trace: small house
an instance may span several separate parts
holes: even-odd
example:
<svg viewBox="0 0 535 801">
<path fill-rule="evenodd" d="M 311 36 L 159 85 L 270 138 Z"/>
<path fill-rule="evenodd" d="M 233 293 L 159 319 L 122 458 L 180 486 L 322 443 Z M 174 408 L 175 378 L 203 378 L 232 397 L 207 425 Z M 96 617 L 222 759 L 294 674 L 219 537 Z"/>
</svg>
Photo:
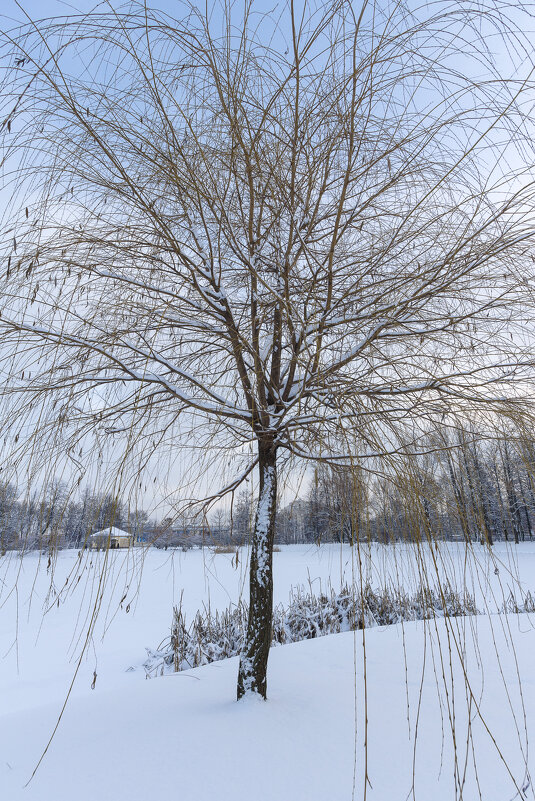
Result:
<svg viewBox="0 0 535 801">
<path fill-rule="evenodd" d="M 112 526 L 96 532 L 90 536 L 89 540 L 91 549 L 103 549 L 107 548 L 111 549 L 128 548 L 133 546 L 134 542 L 134 535 Z"/>
</svg>

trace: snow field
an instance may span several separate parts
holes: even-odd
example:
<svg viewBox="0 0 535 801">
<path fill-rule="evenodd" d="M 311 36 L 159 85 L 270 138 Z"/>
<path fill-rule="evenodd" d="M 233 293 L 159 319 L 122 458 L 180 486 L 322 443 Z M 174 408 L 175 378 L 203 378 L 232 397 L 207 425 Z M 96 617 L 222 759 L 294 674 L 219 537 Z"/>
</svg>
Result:
<svg viewBox="0 0 535 801">
<path fill-rule="evenodd" d="M 104 554 L 59 553 L 50 593 L 51 568 L 35 554 L 4 559 L 0 569 L 0 715 L 0 797 L 9 801 L 95 801 L 132 801 L 161 797 L 203 801 L 294 800 L 301 801 L 391 801 L 415 799 L 509 801 L 525 783 L 526 731 L 533 737 L 535 636 L 528 615 L 453 619 L 450 629 L 441 621 L 371 629 L 365 633 L 366 664 L 361 632 L 343 634 L 274 649 L 270 657 L 268 703 L 234 702 L 237 659 L 146 682 L 141 668 L 145 645 L 155 647 L 168 631 L 173 604 L 180 601 L 189 620 L 204 603 L 220 609 L 239 599 L 246 585 L 246 558 L 243 550 L 236 569 L 232 554 L 148 551 L 139 590 L 140 551 L 111 553 L 105 584 L 99 584 Z M 477 571 L 460 545 L 450 544 L 417 557 L 410 546 L 373 546 L 370 558 L 362 554 L 363 569 L 375 586 L 394 580 L 411 590 L 422 572 L 438 560 L 441 574 L 447 569 L 494 612 L 510 588 L 535 589 L 535 545 L 520 545 L 515 565 L 504 545 L 497 545 L 492 560 L 476 545 Z M 358 554 L 345 546 L 287 546 L 275 555 L 276 601 L 286 602 L 290 586 L 336 587 L 358 575 Z M 87 612 L 102 592 L 99 616 L 59 729 L 33 781 L 23 789 L 48 740 L 68 690 L 89 619 Z M 469 670 L 470 693 L 462 676 L 461 653 Z M 452 726 L 457 744 L 457 766 L 454 759 Z M 15 573 L 20 572 L 17 592 L 12 590 Z M 366 750 L 369 782 L 364 782 Z M 413 759 L 416 779 L 412 796 Z M 525 798 L 535 797 L 528 786 Z"/>
</svg>

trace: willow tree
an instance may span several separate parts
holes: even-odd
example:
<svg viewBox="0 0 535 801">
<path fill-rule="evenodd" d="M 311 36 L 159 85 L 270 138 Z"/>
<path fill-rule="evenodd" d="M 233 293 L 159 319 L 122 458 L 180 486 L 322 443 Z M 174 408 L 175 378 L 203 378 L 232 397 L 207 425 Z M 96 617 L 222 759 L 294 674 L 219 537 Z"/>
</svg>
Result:
<svg viewBox="0 0 535 801">
<path fill-rule="evenodd" d="M 506 2 L 446 2 L 415 11 L 400 2 L 363 2 L 360 7 L 344 2 L 289 4 L 270 14 L 258 14 L 255 4 L 211 6 L 205 14 L 186 5 L 181 20 L 136 3 L 127 9 L 30 23 L 3 35 L 2 144 L 5 184 L 13 187 L 2 230 L 3 288 L 1 318 L 5 442 L 9 460 L 65 451 L 73 459 L 72 479 L 80 478 L 92 441 L 95 459 L 117 459 L 123 471 L 127 452 L 137 481 L 150 454 L 199 446 L 216 459 L 221 449 L 251 458 L 221 489 L 207 490 L 207 503 L 220 498 L 255 472 L 259 495 L 250 558 L 250 608 L 246 644 L 239 667 L 238 697 L 250 691 L 265 696 L 272 607 L 272 559 L 279 465 L 292 459 L 372 468 L 374 459 L 418 453 L 418 441 L 440 426 L 521 413 L 530 390 L 529 318 L 532 313 L 531 190 L 521 167 L 529 157 L 530 76 L 523 74 L 528 44 L 512 27 Z M 485 41 L 500 43 L 497 63 Z"/>
</svg>

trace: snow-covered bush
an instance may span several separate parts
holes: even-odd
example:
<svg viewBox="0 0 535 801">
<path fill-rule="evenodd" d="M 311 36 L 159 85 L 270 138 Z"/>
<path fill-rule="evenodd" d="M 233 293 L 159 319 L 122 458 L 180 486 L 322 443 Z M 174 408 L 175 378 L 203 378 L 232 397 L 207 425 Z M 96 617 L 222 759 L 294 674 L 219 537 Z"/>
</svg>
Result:
<svg viewBox="0 0 535 801">
<path fill-rule="evenodd" d="M 337 593 L 331 587 L 330 592 L 317 595 L 302 588 L 292 589 L 288 606 L 279 605 L 274 608 L 272 630 L 272 642 L 274 646 L 352 630 L 436 617 L 470 615 L 478 613 L 473 597 L 467 593 L 461 595 L 448 585 L 437 588 L 420 588 L 412 596 L 398 589 L 374 590 L 368 583 L 361 591 L 345 586 Z M 147 659 L 143 665 L 148 675 L 185 670 L 238 655 L 244 645 L 249 607 L 242 600 L 238 605 L 213 614 L 209 608 L 197 613 L 192 623 L 188 626 L 180 607 L 174 607 L 170 637 L 161 644 L 157 650 L 147 649 Z"/>
<path fill-rule="evenodd" d="M 501 613 L 512 613 L 516 614 L 523 613 L 535 613 L 535 599 L 529 591 L 521 597 L 520 602 L 511 591 L 509 595 L 504 602 L 501 609 Z"/>
</svg>

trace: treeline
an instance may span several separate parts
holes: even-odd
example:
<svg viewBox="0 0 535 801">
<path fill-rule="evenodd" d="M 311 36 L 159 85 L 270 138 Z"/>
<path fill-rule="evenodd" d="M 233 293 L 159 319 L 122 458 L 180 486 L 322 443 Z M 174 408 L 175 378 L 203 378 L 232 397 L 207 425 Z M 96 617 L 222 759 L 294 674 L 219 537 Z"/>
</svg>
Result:
<svg viewBox="0 0 535 801">
<path fill-rule="evenodd" d="M 83 547 L 92 533 L 114 525 L 135 535 L 144 532 L 150 525 L 147 513 L 142 510 L 129 511 L 125 502 L 110 494 L 84 491 L 80 498 L 74 499 L 70 496 L 67 486 L 60 482 L 53 482 L 44 492 L 22 495 L 13 482 L 0 482 L 0 552 L 15 549 L 30 550 L 69 547 Z"/>
<path fill-rule="evenodd" d="M 517 543 L 532 539 L 535 534 L 535 441 L 519 437 L 489 441 L 476 434 L 461 431 L 453 437 L 431 440 L 410 458 L 378 473 L 359 468 L 335 468 L 319 465 L 314 472 L 306 496 L 290 502 L 278 512 L 276 527 L 276 542 L 283 543 L 379 541 L 386 543 L 393 541 L 460 540 L 492 544 L 501 540 Z M 229 512 L 218 510 L 209 519 L 192 517 L 153 519 L 143 510 L 132 512 L 124 501 L 109 494 L 86 491 L 77 499 L 72 499 L 62 483 L 51 484 L 45 494 L 22 497 L 14 483 L 0 482 L 0 551 L 17 548 L 83 547 L 92 533 L 115 525 L 147 543 L 163 548 L 210 544 L 236 546 L 249 542 L 254 521 L 255 499 L 246 489 L 238 495 Z"/>
<path fill-rule="evenodd" d="M 473 433 L 457 432 L 454 437 L 431 440 L 420 448 L 420 453 L 387 468 L 380 477 L 361 468 L 329 468 L 321 465 L 315 470 L 307 496 L 287 505 L 278 515 L 276 540 L 281 543 L 328 542 L 338 541 L 353 543 L 357 538 L 385 542 L 402 540 L 411 541 L 433 539 L 479 541 L 491 544 L 500 540 L 519 542 L 532 539 L 535 533 L 535 441 L 515 438 L 489 441 Z M 236 506 L 233 526 L 228 527 L 229 537 L 243 542 L 249 534 L 253 519 L 253 505 L 247 493 L 242 493 Z"/>
</svg>

